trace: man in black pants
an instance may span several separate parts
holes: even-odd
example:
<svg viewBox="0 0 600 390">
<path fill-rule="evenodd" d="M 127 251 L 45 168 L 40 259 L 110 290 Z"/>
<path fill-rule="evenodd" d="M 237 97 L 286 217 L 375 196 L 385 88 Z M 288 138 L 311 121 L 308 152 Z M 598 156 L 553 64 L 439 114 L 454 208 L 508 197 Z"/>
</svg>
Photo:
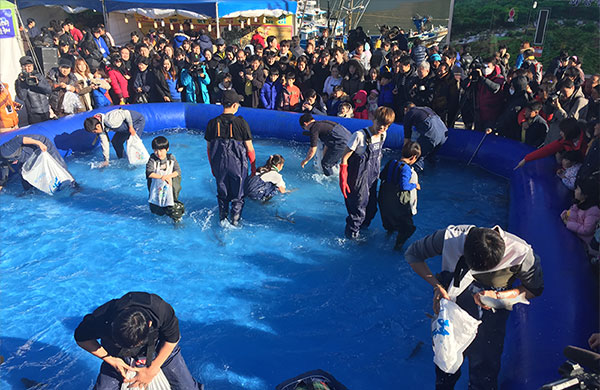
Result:
<svg viewBox="0 0 600 390">
<path fill-rule="evenodd" d="M 351 134 L 345 127 L 332 121 L 326 120 L 316 121 L 310 113 L 304 113 L 299 120 L 300 126 L 306 131 L 302 133 L 310 137 L 310 148 L 305 159 L 301 163 L 302 169 L 314 157 L 317 151 L 319 139 L 323 143 L 324 147 L 320 164 L 325 175 L 330 176 L 334 174 L 333 168 L 340 162 Z"/>
<path fill-rule="evenodd" d="M 202 390 L 204 386 L 195 381 L 189 371 L 181 355 L 179 346 L 180 334 L 178 320 L 172 307 L 157 295 L 144 292 L 130 292 L 120 298 L 112 300 L 102 305 L 91 313 L 86 315 L 75 331 L 74 336 L 78 345 L 103 361 L 94 390 L 119 390 L 123 382 L 130 382 L 130 388 L 144 388 L 154 379 L 161 369 L 173 390 Z M 136 377 L 126 380 L 127 371 L 136 371 Z"/>
<path fill-rule="evenodd" d="M 476 319 L 481 320 L 475 339 L 463 353 L 469 360 L 469 390 L 496 390 L 507 321 L 510 311 L 506 309 L 498 309 L 494 312 L 481 301 L 481 296 L 498 299 L 513 299 L 524 293 L 526 298 L 530 299 L 541 294 L 544 286 L 540 259 L 534 253 L 530 245 L 519 237 L 504 231 L 499 227 L 490 228 L 480 228 L 470 225 L 451 225 L 413 243 L 406 251 L 405 258 L 413 270 L 434 288 L 433 311 L 438 314 L 441 299 L 450 299 L 450 293 L 458 305 Z M 447 373 L 436 367 L 436 390 L 452 390 L 460 376 L 460 369 L 454 373 Z M 424 260 L 442 255 L 442 272 L 435 277 Z M 517 288 L 511 287 L 517 278 L 522 282 Z"/>
<path fill-rule="evenodd" d="M 128 140 L 130 136 L 136 135 L 140 136 L 144 130 L 145 124 L 145 118 L 138 112 L 119 108 L 104 114 L 97 114 L 92 117 L 87 118 L 84 122 L 84 126 L 85 130 L 98 135 L 100 139 L 104 160 L 102 166 L 108 166 L 110 152 L 108 131 L 116 132 L 111 141 L 118 158 L 124 158 L 124 143 Z"/>
</svg>

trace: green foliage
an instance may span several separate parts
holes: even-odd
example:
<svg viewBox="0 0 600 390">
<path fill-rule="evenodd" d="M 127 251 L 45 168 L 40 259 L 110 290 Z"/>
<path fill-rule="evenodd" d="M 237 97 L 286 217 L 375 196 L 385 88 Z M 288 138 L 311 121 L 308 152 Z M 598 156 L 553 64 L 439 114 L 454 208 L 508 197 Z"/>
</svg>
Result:
<svg viewBox="0 0 600 390">
<path fill-rule="evenodd" d="M 535 33 L 535 26 L 540 8 L 550 8 L 551 12 L 546 32 L 541 60 L 544 66 L 549 66 L 552 59 L 558 55 L 561 50 L 566 49 L 569 54 L 579 56 L 582 61 L 584 72 L 589 73 L 596 73 L 600 71 L 600 32 L 597 24 L 600 19 L 600 10 L 594 1 L 591 7 L 587 7 L 582 4 L 576 7 L 569 5 L 569 0 L 538 0 L 538 9 L 532 9 L 533 0 L 456 0 L 455 5 L 452 29 L 452 40 L 456 41 L 468 36 L 479 34 L 483 37 L 477 42 L 471 43 L 472 53 L 490 54 L 497 50 L 496 38 L 490 40 L 490 33 L 506 32 L 506 36 L 498 38 L 498 43 L 506 44 L 513 64 L 519 52 L 519 48 L 522 41 L 532 41 Z M 510 8 L 515 8 L 515 20 L 512 24 L 507 21 Z M 559 19 L 563 24 L 559 24 Z"/>
</svg>

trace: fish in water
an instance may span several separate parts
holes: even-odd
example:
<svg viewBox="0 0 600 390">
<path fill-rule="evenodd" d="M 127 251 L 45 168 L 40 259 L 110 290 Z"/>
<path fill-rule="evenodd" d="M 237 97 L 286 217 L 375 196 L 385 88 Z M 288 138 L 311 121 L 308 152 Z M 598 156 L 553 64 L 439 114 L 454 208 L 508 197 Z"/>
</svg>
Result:
<svg viewBox="0 0 600 390">
<path fill-rule="evenodd" d="M 528 305 L 531 303 L 525 298 L 525 294 L 524 292 L 518 295 L 513 293 L 511 296 L 503 298 L 498 298 L 498 299 L 490 297 L 484 295 L 480 295 L 480 300 L 482 304 L 489 307 L 493 309 L 506 309 L 512 311 L 515 304 L 520 303 Z"/>
<path fill-rule="evenodd" d="M 21 378 L 21 381 L 23 385 L 24 385 L 26 389 L 37 390 L 47 389 L 48 387 L 47 385 L 27 378 Z"/>
<path fill-rule="evenodd" d="M 411 359 L 417 356 L 421 350 L 423 345 L 424 345 L 424 342 L 420 341 L 419 341 L 413 349 L 411 353 L 408 357 L 407 360 Z"/>
<path fill-rule="evenodd" d="M 287 216 L 281 216 L 279 215 L 277 209 L 275 213 L 275 218 L 278 219 L 282 221 L 288 222 L 292 224 L 295 224 L 295 221 L 291 216 L 296 213 L 294 212 L 291 213 Z"/>
</svg>

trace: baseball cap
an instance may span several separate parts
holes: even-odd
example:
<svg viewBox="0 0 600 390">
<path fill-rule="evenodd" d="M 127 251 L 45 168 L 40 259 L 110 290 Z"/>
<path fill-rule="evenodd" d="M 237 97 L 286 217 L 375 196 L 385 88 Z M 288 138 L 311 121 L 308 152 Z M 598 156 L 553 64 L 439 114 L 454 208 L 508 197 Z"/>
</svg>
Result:
<svg viewBox="0 0 600 390">
<path fill-rule="evenodd" d="M 34 64 L 34 62 L 31 56 L 22 56 L 19 61 L 21 66 L 28 64 Z"/>
<path fill-rule="evenodd" d="M 215 41 L 215 45 L 225 45 L 225 42 L 223 38 L 219 38 Z"/>
<path fill-rule="evenodd" d="M 235 103 L 239 103 L 243 101 L 243 97 L 238 94 L 233 90 L 225 90 L 227 91 L 223 91 L 222 101 L 224 105 L 231 105 Z"/>
<path fill-rule="evenodd" d="M 59 69 L 60 68 L 72 68 L 73 65 L 71 60 L 70 60 L 66 58 L 60 58 L 58 62 Z"/>
</svg>

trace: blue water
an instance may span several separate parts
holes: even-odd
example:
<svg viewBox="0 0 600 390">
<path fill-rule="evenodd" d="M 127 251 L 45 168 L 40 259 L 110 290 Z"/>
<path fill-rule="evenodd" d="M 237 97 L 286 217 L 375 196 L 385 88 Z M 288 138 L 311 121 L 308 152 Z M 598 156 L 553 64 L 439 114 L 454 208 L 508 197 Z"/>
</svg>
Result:
<svg viewBox="0 0 600 390">
<path fill-rule="evenodd" d="M 71 171 L 83 188 L 75 196 L 22 193 L 20 183 L 13 181 L 0 197 L 2 251 L 0 257 L 0 353 L 7 361 L 0 367 L 0 389 L 24 389 L 22 378 L 46 384 L 50 389 L 73 390 L 92 388 L 101 362 L 77 346 L 71 335 L 83 316 L 99 305 L 132 290 L 155 292 L 172 304 L 180 320 L 183 355 L 193 375 L 210 389 L 273 389 L 277 383 L 310 369 L 325 368 L 351 389 L 433 388 L 434 383 L 429 318 L 432 290 L 409 269 L 401 253 L 392 251 L 393 239 L 387 239 L 378 215 L 366 234 L 367 242 L 357 243 L 343 239 L 345 207 L 336 181 L 314 174 L 312 167 L 299 168 L 308 146 L 273 140 L 256 140 L 257 161 L 262 164 L 270 154 L 280 153 L 287 159 L 282 173 L 289 188 L 300 189 L 263 205 L 248 201 L 244 209 L 242 228 L 220 227 L 216 213 L 215 184 L 206 160 L 206 146 L 201 134 L 178 132 L 166 134 L 183 170 L 181 198 L 188 212 L 178 227 L 166 217 L 153 216 L 148 209 L 144 170 L 120 161 L 105 169 L 91 169 L 101 158 L 100 152 L 66 158 Z M 421 176 L 417 230 L 410 242 L 449 224 L 506 225 L 508 217 L 507 182 L 478 169 L 443 160 Z M 143 137 L 148 149 L 153 135 Z M 383 160 L 398 156 L 389 150 Z M 430 261 L 435 270 L 439 261 Z"/>
</svg>

